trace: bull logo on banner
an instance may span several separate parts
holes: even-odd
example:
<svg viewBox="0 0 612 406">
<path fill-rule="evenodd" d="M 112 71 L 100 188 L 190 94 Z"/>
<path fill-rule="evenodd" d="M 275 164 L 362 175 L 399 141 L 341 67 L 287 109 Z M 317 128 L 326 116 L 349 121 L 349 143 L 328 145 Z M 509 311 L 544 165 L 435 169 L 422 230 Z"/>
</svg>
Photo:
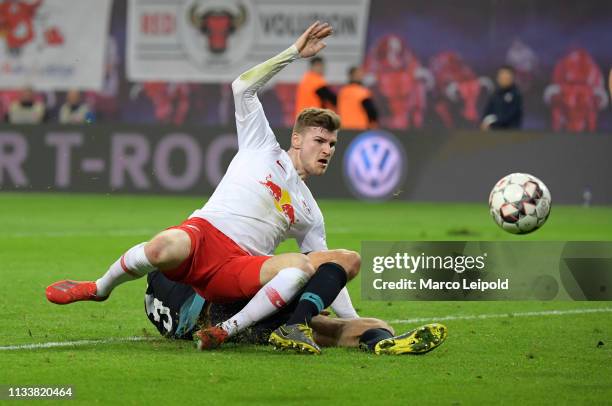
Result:
<svg viewBox="0 0 612 406">
<path fill-rule="evenodd" d="M 246 7 L 242 4 L 237 4 L 235 8 L 230 4 L 224 4 L 217 6 L 199 2 L 194 4 L 190 7 L 188 17 L 191 24 L 205 36 L 208 38 L 208 49 L 211 53 L 218 54 L 224 53 L 228 46 L 228 38 L 243 26 L 247 18 L 247 14 Z"/>
<path fill-rule="evenodd" d="M 26 1 L 24 0 L 0 0 L 0 39 L 4 40 L 8 53 L 12 56 L 17 57 L 21 55 L 24 48 L 29 44 L 37 42 L 39 47 L 63 45 L 64 41 L 63 35 L 58 26 L 47 26 L 44 22 L 44 18 L 40 18 L 40 9 L 43 4 L 43 0 Z M 36 25 L 38 19 L 39 26 Z"/>
<path fill-rule="evenodd" d="M 187 55 L 198 70 L 226 70 L 230 66 L 244 60 L 246 54 L 251 50 L 254 39 L 254 20 L 255 10 L 250 2 L 239 0 L 189 0 L 184 3 L 181 13 L 184 17 L 179 20 L 178 28 L 181 44 Z"/>
</svg>

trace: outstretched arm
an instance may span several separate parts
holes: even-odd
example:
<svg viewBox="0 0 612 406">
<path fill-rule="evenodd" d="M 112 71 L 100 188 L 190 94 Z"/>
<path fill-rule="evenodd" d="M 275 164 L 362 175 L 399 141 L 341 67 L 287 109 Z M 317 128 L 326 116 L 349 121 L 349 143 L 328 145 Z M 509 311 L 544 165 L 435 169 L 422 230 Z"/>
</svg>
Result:
<svg viewBox="0 0 612 406">
<path fill-rule="evenodd" d="M 258 90 L 276 74 L 291 62 L 301 57 L 310 57 L 315 55 L 326 46 L 322 40 L 332 34 L 332 28 L 326 23 L 321 23 L 317 21 L 308 28 L 297 40 L 293 45 L 284 51 L 270 59 L 252 68 L 241 75 L 232 83 L 237 116 L 241 118 L 260 107 L 260 103 L 257 97 Z"/>
<path fill-rule="evenodd" d="M 247 71 L 238 77 L 232 84 L 232 88 L 234 96 L 236 115 L 239 119 L 246 116 L 251 112 L 259 108 L 260 103 L 257 97 L 257 92 L 276 74 L 291 62 L 299 58 L 299 53 L 294 44 L 281 53 Z"/>
</svg>

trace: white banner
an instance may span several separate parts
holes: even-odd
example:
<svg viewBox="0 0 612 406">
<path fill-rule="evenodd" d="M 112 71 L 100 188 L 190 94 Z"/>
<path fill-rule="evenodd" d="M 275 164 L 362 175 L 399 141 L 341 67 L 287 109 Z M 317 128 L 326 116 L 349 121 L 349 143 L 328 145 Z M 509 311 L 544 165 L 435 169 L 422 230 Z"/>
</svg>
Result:
<svg viewBox="0 0 612 406">
<path fill-rule="evenodd" d="M 369 12 L 369 0 L 312 0 L 296 2 L 281 0 L 130 0 L 128 14 L 127 77 L 133 81 L 158 81 L 230 82 L 247 69 L 269 58 L 291 45 L 300 34 L 314 21 L 319 20 L 331 23 L 336 33 L 326 41 L 328 45 L 322 54 L 327 63 L 327 77 L 330 82 L 345 82 L 348 66 L 362 63 Z M 307 66 L 306 61 L 298 61 L 280 73 L 276 79 L 280 81 L 294 82 L 300 79 Z"/>
<path fill-rule="evenodd" d="M 111 5 L 111 0 L 0 0 L 0 89 L 13 89 L 31 85 L 38 90 L 63 90 L 74 88 L 93 90 L 100 90 L 102 86 L 104 63 Z"/>
</svg>

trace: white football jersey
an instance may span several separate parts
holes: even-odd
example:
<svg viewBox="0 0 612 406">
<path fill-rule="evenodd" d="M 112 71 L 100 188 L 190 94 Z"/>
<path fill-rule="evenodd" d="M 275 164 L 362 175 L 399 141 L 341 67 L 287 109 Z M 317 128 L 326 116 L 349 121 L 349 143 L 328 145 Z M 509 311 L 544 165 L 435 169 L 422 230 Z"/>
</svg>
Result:
<svg viewBox="0 0 612 406">
<path fill-rule="evenodd" d="M 239 150 L 229 166 L 225 175 L 209 200 L 202 208 L 195 211 L 190 217 L 200 217 L 208 221 L 244 249 L 253 255 L 272 255 L 279 244 L 290 236 L 296 238 L 302 252 L 319 251 L 327 249 L 323 216 L 309 189 L 298 174 L 287 152 L 281 149 L 270 127 L 260 102 L 258 106 L 243 117 L 236 115 Z"/>
</svg>

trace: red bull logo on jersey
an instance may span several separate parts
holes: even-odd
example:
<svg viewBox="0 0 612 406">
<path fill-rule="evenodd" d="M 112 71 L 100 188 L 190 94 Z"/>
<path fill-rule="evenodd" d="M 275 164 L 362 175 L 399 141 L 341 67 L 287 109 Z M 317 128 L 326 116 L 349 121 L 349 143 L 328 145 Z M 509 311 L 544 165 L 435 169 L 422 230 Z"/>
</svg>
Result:
<svg viewBox="0 0 612 406">
<path fill-rule="evenodd" d="M 287 190 L 282 189 L 282 188 L 271 180 L 273 176 L 269 175 L 266 178 L 265 182 L 260 181 L 259 183 L 266 187 L 274 199 L 274 204 L 277 210 L 285 216 L 289 221 L 291 225 L 295 223 L 295 213 L 294 208 L 292 204 L 291 197 Z"/>
</svg>

